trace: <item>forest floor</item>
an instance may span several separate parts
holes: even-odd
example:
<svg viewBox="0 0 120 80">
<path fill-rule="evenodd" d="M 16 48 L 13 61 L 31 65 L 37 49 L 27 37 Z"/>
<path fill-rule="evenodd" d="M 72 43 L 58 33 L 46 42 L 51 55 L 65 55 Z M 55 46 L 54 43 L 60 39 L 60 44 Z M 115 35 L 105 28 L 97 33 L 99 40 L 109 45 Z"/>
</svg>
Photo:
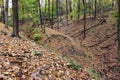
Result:
<svg viewBox="0 0 120 80">
<path fill-rule="evenodd" d="M 85 80 L 92 79 L 92 76 L 89 75 L 84 68 L 79 65 L 77 65 L 72 61 L 70 62 L 56 53 L 47 49 L 44 47 L 40 45 L 36 44 L 33 42 L 25 38 L 17 39 L 19 38 L 12 38 L 11 36 L 12 28 L 8 29 L 5 29 L 3 24 L 1 22 L 0 25 L 0 80 Z M 81 68 L 78 70 L 76 69 Z"/>
<path fill-rule="evenodd" d="M 97 77 L 101 78 L 101 80 L 120 80 L 120 62 L 118 61 L 117 48 L 117 23 L 112 18 L 108 17 L 104 18 L 106 19 L 100 18 L 93 20 L 89 18 L 87 20 L 86 34 L 86 38 L 83 39 L 83 25 L 84 21 L 81 19 L 79 23 L 75 20 L 73 21 L 69 21 L 69 26 L 67 26 L 66 21 L 59 23 L 60 27 L 56 27 L 57 24 L 55 24 L 54 28 L 55 30 L 47 28 L 46 27 L 46 31 L 47 37 L 43 40 L 42 45 L 58 53 L 59 53 L 64 57 L 68 59 L 70 59 L 77 62 L 77 64 L 79 64 L 89 71 L 93 70 L 94 71 L 90 73 L 93 74 L 94 72 L 94 78 L 97 74 Z"/>
<path fill-rule="evenodd" d="M 87 20 L 86 34 L 86 38 L 83 39 L 83 26 L 84 22 L 81 18 L 79 22 L 79 24 L 77 20 L 69 21 L 69 26 L 67 26 L 66 21 L 60 22 L 59 24 L 60 28 L 56 27 L 57 25 L 56 23 L 54 26 L 54 30 L 49 28 L 46 28 L 46 33 L 42 39 L 40 43 L 43 46 L 55 52 L 59 55 L 62 55 L 62 57 L 68 59 L 66 60 L 71 60 L 76 62 L 76 64 L 78 64 L 85 68 L 88 73 L 96 80 L 120 80 L 120 62 L 118 62 L 117 47 L 117 24 L 113 19 L 109 17 L 104 17 L 106 18 L 98 18 L 95 20 L 93 20 L 89 18 Z M 22 26 L 26 26 L 26 23 L 25 25 Z M 29 28 L 28 26 L 27 30 Z M 31 33 L 30 35 L 32 36 Z M 38 27 L 37 29 L 39 29 Z M 41 32 L 40 34 L 42 34 Z"/>
<path fill-rule="evenodd" d="M 58 24 L 55 24 L 54 29 L 46 28 L 46 33 L 44 34 L 40 32 L 40 33 L 39 32 L 40 28 L 36 28 L 34 29 L 29 26 L 33 25 L 30 23 L 26 23 L 20 26 L 20 28 L 21 32 L 20 32 L 22 39 L 20 40 L 16 38 L 11 38 L 9 34 L 10 34 L 11 30 L 7 30 L 2 27 L 3 25 L 0 26 L 1 30 L 0 35 L 0 64 L 1 64 L 0 68 L 1 74 L 0 72 L 1 77 L 0 78 L 6 78 L 20 80 L 31 80 L 29 79 L 36 80 L 88 80 L 120 80 L 120 62 L 116 59 L 118 58 L 117 53 L 117 33 L 116 35 L 117 27 L 116 22 L 111 18 L 106 17 L 105 19 L 100 19 L 92 20 L 88 18 L 87 21 L 86 36 L 87 37 L 83 39 L 83 20 L 81 19 L 79 23 L 75 20 L 71 21 L 69 21 L 69 26 L 66 25 L 66 21 L 61 22 L 59 25 L 60 25 L 59 29 L 55 26 Z M 41 40 L 36 42 L 40 44 L 38 44 L 34 43 L 33 39 L 34 35 L 35 34 L 42 34 L 41 35 Z M 73 70 L 75 69 L 80 69 L 78 70 Z"/>
<path fill-rule="evenodd" d="M 69 36 L 73 38 L 76 43 L 76 44 L 80 51 L 81 51 L 86 54 L 90 58 L 86 58 L 81 60 L 81 57 L 73 55 L 72 58 L 74 58 L 74 60 L 76 60 L 85 67 L 91 67 L 95 69 L 103 79 L 104 80 L 119 80 L 120 78 L 120 62 L 118 61 L 117 50 L 117 30 L 117 26 L 114 20 L 110 18 L 106 18 L 105 21 L 99 20 L 99 19 L 94 21 L 87 19 L 87 26 L 86 37 L 87 38 L 83 39 L 83 32 L 82 34 L 83 26 L 83 20 L 78 23 L 78 24 L 76 23 L 77 21 L 70 23 L 71 24 L 67 27 L 63 27 L 58 30 L 58 31 L 63 33 L 63 31 L 65 31 L 64 33 Z M 93 26 L 96 25 L 98 26 Z M 74 52 L 73 54 L 75 54 Z M 100 25 L 97 25 L 98 24 Z M 89 63 L 86 63 L 87 62 Z"/>
<path fill-rule="evenodd" d="M 105 19 L 97 19 L 95 20 L 87 19 L 86 36 L 87 37 L 83 39 L 83 25 L 84 23 L 82 19 L 79 24 L 78 21 L 72 21 L 69 22 L 69 26 L 65 26 L 58 28 L 60 29 L 55 28 L 60 32 L 63 33 L 68 36 L 72 38 L 75 42 L 74 46 L 76 47 L 86 55 L 89 57 L 80 58 L 83 56 L 74 55 L 77 53 L 75 51 L 72 53 L 73 55 L 71 55 L 72 58 L 85 67 L 90 67 L 96 70 L 98 73 L 103 79 L 104 80 L 120 80 L 120 62 L 118 61 L 117 48 L 117 23 L 111 18 L 106 17 Z M 56 46 L 53 48 L 56 48 L 57 44 L 59 43 L 56 43 Z M 69 55 L 68 55 L 69 57 L 71 56 Z M 65 40 L 64 42 L 66 43 Z M 67 42 L 68 44 L 68 41 Z"/>
</svg>

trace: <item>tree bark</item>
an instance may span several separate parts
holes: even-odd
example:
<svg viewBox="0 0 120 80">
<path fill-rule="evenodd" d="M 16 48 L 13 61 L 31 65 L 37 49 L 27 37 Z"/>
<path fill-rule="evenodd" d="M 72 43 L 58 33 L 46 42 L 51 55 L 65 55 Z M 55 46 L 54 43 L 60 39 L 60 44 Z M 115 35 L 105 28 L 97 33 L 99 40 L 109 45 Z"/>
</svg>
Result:
<svg viewBox="0 0 120 80">
<path fill-rule="evenodd" d="M 2 8 L 1 11 L 2 9 L 2 14 L 1 12 L 2 16 L 2 22 L 5 23 L 5 16 L 4 12 L 5 14 L 4 9 L 4 0 L 2 0 L 2 6 L 1 4 Z"/>
<path fill-rule="evenodd" d="M 86 36 L 86 2 L 87 1 L 83 0 L 84 12 L 84 34 L 83 38 L 87 37 Z"/>
<path fill-rule="evenodd" d="M 68 21 L 68 0 L 66 0 L 66 16 L 67 22 L 67 26 L 69 26 Z"/>
<path fill-rule="evenodd" d="M 119 14 L 118 19 L 118 24 L 117 28 L 118 32 L 117 36 L 118 40 L 118 58 L 120 62 L 120 0 L 118 0 L 118 16 Z"/>
<path fill-rule="evenodd" d="M 78 22 L 79 24 L 80 14 L 80 0 L 78 0 L 78 5 L 77 3 L 78 11 Z"/>
<path fill-rule="evenodd" d="M 41 7 L 40 0 L 38 0 L 39 8 L 39 16 L 41 27 L 42 28 L 43 27 L 42 24 L 43 26 L 42 22 L 43 24 L 42 19 L 42 14 Z"/>
<path fill-rule="evenodd" d="M 12 37 L 16 37 L 20 38 L 19 33 L 19 27 L 18 23 L 19 25 L 18 18 L 18 0 L 12 0 L 12 5 L 13 17 L 13 30 Z"/>
<path fill-rule="evenodd" d="M 51 22 L 50 17 L 50 0 L 48 0 L 48 11 L 49 23 Z"/>
<path fill-rule="evenodd" d="M 94 15 L 94 19 L 96 19 L 97 13 L 97 0 L 95 0 L 95 10 Z"/>
<path fill-rule="evenodd" d="M 8 28 L 8 6 L 9 0 L 5 0 L 5 27 Z"/>
<path fill-rule="evenodd" d="M 72 11 L 72 1 L 70 0 L 69 3 L 70 14 Z M 70 17 L 72 21 L 73 16 L 71 15 Z"/>
<path fill-rule="evenodd" d="M 54 17 L 53 19 L 54 15 L 53 12 L 54 14 L 54 0 L 52 0 L 52 20 L 51 27 L 53 30 L 53 25 L 54 19 L 53 21 Z"/>
<path fill-rule="evenodd" d="M 59 0 L 56 0 L 56 11 L 57 23 L 57 29 L 59 29 Z"/>
</svg>

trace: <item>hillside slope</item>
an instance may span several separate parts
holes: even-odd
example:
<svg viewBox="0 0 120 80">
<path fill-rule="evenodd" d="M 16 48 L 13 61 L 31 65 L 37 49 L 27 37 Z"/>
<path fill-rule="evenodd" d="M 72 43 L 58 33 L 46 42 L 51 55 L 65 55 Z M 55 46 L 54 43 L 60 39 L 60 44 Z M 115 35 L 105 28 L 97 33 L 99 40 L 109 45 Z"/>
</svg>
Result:
<svg viewBox="0 0 120 80">
<path fill-rule="evenodd" d="M 77 21 L 70 22 L 71 25 L 67 26 L 60 27 L 60 28 L 56 30 L 46 28 L 46 33 L 44 37 L 45 37 L 42 43 L 43 46 L 48 48 L 53 51 L 57 52 L 57 54 L 61 53 L 62 55 L 62 57 L 66 57 L 66 58 L 74 60 L 78 63 L 82 65 L 83 67 L 89 71 L 89 68 L 91 71 L 91 69 L 95 70 L 96 73 L 97 71 L 97 75 L 104 79 L 101 80 L 108 80 L 110 79 L 115 80 L 119 80 L 120 78 L 120 72 L 119 74 L 120 68 L 120 63 L 117 59 L 118 55 L 117 54 L 117 35 L 116 30 L 117 32 L 117 27 L 115 22 L 112 18 L 108 17 L 104 18 L 106 19 L 97 19 L 96 21 L 89 19 L 87 20 L 87 24 L 86 31 L 87 35 L 85 39 L 83 39 L 83 32 L 82 34 L 83 28 L 83 22 L 77 23 Z M 39 29 L 41 28 L 36 28 Z M 42 33 L 37 33 L 40 34 Z M 54 28 L 56 29 L 56 27 Z M 27 34 L 29 34 L 28 32 Z"/>
<path fill-rule="evenodd" d="M 37 44 L 33 43 L 30 41 L 26 39 L 19 39 L 10 37 L 10 35 L 4 34 L 3 35 L 4 28 L 1 32 L 0 30 L 0 80 L 20 80 L 62 80 L 83 80 L 90 79 L 90 76 L 86 73 L 84 68 L 80 68 L 78 71 L 74 70 L 71 68 L 71 64 L 64 59 L 63 59 L 57 54 L 48 50 Z"/>
</svg>

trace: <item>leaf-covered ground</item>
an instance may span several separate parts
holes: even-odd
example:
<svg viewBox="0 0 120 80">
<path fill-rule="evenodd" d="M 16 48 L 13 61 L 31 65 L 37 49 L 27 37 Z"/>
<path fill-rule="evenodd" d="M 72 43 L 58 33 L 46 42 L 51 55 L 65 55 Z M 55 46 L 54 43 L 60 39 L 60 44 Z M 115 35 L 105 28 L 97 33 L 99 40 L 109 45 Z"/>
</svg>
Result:
<svg viewBox="0 0 120 80">
<path fill-rule="evenodd" d="M 114 18 L 111 18 L 110 16 L 103 19 L 101 18 L 100 20 L 99 18 L 95 20 L 89 19 L 87 19 L 86 33 L 86 37 L 87 38 L 83 39 L 83 25 L 84 23 L 82 19 L 78 24 L 77 21 L 71 22 L 71 23 L 69 22 L 70 25 L 65 27 L 60 27 L 59 32 L 64 33 L 68 36 L 73 38 L 76 43 L 75 45 L 78 45 L 78 49 L 79 48 L 81 52 L 82 51 L 88 55 L 86 56 L 91 56 L 88 58 L 82 58 L 81 60 L 81 56 L 76 55 L 72 56 L 74 58 L 80 62 L 80 64 L 84 65 L 84 67 L 91 67 L 95 69 L 97 71 L 101 78 L 104 78 L 101 80 L 120 80 L 120 61 L 118 61 L 117 47 L 118 43 L 117 38 L 117 22 L 114 21 Z M 108 15 L 107 13 L 106 15 Z M 74 52 L 73 54 L 75 54 Z"/>
<path fill-rule="evenodd" d="M 26 39 L 22 39 L 14 38 L 10 37 L 10 35 L 6 35 L 8 34 L 0 30 L 0 80 L 89 80 L 90 78 L 90 76 L 86 73 L 84 68 L 79 69 L 78 71 L 74 70 L 70 67 L 71 65 L 66 59 L 62 59 L 59 55 L 51 51 L 49 51 L 41 46 L 34 43 Z"/>
<path fill-rule="evenodd" d="M 48 48 L 53 50 L 62 54 L 62 56 L 73 60 L 77 62 L 77 64 L 79 64 L 84 67 L 86 72 L 90 74 L 92 78 L 93 78 L 96 80 L 120 80 L 120 62 L 118 61 L 117 48 L 117 27 L 116 23 L 117 24 L 113 19 L 113 18 L 106 17 L 105 19 L 99 18 L 95 20 L 87 19 L 87 24 L 86 31 L 87 35 L 85 39 L 83 39 L 83 20 L 80 21 L 80 23 L 77 23 L 77 21 L 69 21 L 69 26 L 63 25 L 62 27 L 62 23 L 61 21 L 60 27 L 58 30 L 56 26 L 54 26 L 54 29 L 56 29 L 56 31 L 52 29 L 46 28 L 46 32 L 47 36 L 44 35 L 45 40 L 43 40 L 42 44 Z M 34 35 L 34 33 L 32 34 L 25 31 L 29 36 L 27 37 Z M 22 26 L 23 28 L 26 28 L 23 26 L 27 26 L 29 25 L 27 24 Z M 41 28 L 36 28 L 37 30 Z M 65 22 L 63 22 L 63 23 L 67 23 Z M 27 31 L 28 29 L 26 27 Z M 25 29 L 24 29 L 22 30 L 24 31 Z M 30 38 L 31 40 L 31 37 Z"/>
</svg>

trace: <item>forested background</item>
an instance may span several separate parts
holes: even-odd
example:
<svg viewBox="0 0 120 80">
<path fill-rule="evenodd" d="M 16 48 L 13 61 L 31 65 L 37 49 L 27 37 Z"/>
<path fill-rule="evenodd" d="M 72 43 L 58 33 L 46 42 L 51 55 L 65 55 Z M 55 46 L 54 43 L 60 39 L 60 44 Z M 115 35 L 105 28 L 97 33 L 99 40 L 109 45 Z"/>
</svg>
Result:
<svg viewBox="0 0 120 80">
<path fill-rule="evenodd" d="M 0 48 L 0 54 L 1 60 L 0 64 L 3 66 L 0 66 L 1 75 L 0 80 L 8 80 L 9 78 L 17 80 L 120 80 L 120 0 L 0 0 Z M 8 65 L 14 67 L 12 68 L 8 67 L 4 70 L 1 69 L 5 66 L 4 58 L 9 64 Z M 35 69 L 39 67 L 38 71 Z M 27 46 L 24 49 L 23 46 Z M 6 55 L 7 57 L 8 60 L 6 60 Z M 11 62 L 12 58 L 14 60 Z M 6 46 L 9 44 L 7 48 Z M 12 65 L 16 65 L 15 67 Z M 56 58 L 59 57 L 60 59 Z M 33 62 L 30 61 L 33 60 Z M 21 70 L 21 72 L 18 71 Z"/>
</svg>

